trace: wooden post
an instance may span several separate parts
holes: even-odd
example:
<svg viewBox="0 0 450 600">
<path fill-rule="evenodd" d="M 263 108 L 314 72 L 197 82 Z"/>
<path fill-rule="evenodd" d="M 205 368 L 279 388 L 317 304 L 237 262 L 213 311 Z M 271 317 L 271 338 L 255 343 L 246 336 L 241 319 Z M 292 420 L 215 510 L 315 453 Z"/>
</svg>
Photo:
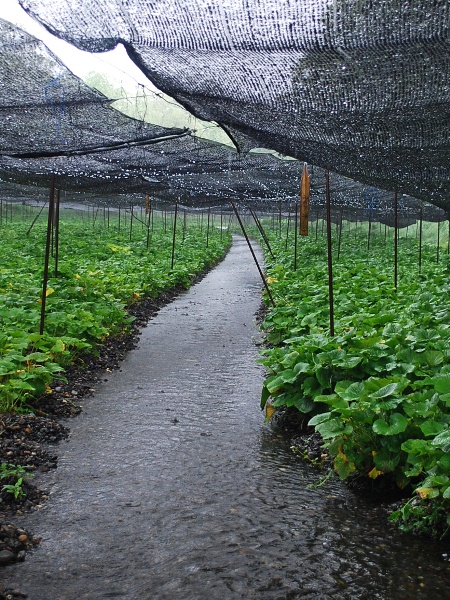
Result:
<svg viewBox="0 0 450 600">
<path fill-rule="evenodd" d="M 307 168 L 306 163 L 304 163 L 303 171 L 301 181 L 301 191 L 300 214 L 300 236 L 308 236 L 309 214 L 309 208 L 310 186 L 310 179 Z"/>
</svg>

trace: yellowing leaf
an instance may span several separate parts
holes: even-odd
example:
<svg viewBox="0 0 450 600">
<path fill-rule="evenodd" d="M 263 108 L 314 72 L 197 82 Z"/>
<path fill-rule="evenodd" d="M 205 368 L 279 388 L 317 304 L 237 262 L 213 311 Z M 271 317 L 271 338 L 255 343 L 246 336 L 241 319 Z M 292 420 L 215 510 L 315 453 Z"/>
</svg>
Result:
<svg viewBox="0 0 450 600">
<path fill-rule="evenodd" d="M 429 488 L 423 487 L 421 488 L 417 488 L 416 491 L 422 500 L 423 499 L 432 498 L 437 496 L 439 494 L 438 490 L 434 488 Z"/>
<path fill-rule="evenodd" d="M 345 454 L 340 450 L 334 460 L 334 466 L 339 476 L 343 479 L 347 478 L 347 477 L 357 469 L 353 461 L 350 461 Z"/>
<path fill-rule="evenodd" d="M 48 288 L 46 291 L 46 296 L 48 296 L 52 294 L 53 292 L 54 294 L 54 289 L 52 288 Z"/>
<path fill-rule="evenodd" d="M 369 477 L 373 479 L 376 479 L 378 476 L 383 474 L 383 472 L 378 470 L 375 466 L 368 474 Z"/>
<path fill-rule="evenodd" d="M 75 278 L 78 279 L 80 279 L 80 275 L 76 274 L 75 273 Z"/>
<path fill-rule="evenodd" d="M 278 282 L 278 279 L 274 277 L 268 277 L 267 279 L 267 283 L 271 284 L 272 283 Z"/>
<path fill-rule="evenodd" d="M 265 409 L 266 417 L 267 421 L 271 421 L 270 420 L 275 412 L 276 412 L 276 409 L 268 402 L 267 401 L 265 405 Z"/>
</svg>

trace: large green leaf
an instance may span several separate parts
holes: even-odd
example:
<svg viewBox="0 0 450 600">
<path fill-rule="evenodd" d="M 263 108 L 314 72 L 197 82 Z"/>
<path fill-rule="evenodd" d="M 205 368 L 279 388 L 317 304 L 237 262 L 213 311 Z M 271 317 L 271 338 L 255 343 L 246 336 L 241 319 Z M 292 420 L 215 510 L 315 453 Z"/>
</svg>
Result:
<svg viewBox="0 0 450 600">
<path fill-rule="evenodd" d="M 379 419 L 374 422 L 372 428 L 375 433 L 385 436 L 390 435 L 396 435 L 405 431 L 407 427 L 408 423 L 408 419 L 403 415 L 399 413 L 393 413 L 389 418 L 388 422 L 383 419 Z"/>
<path fill-rule="evenodd" d="M 431 442 L 432 445 L 437 447 L 440 448 L 446 452 L 450 452 L 450 431 L 448 428 L 444 431 L 443 431 L 436 436 Z"/>
<path fill-rule="evenodd" d="M 355 401 L 360 399 L 365 393 L 365 387 L 363 382 L 355 382 L 350 385 L 344 390 L 340 387 L 338 391 L 337 386 L 336 387 L 336 393 L 344 399 L 348 401 Z"/>
<path fill-rule="evenodd" d="M 440 433 L 446 428 L 446 424 L 430 419 L 428 419 L 425 421 L 418 425 L 426 437 L 435 436 Z"/>
<path fill-rule="evenodd" d="M 338 418 L 333 418 L 316 425 L 316 429 L 321 435 L 325 439 L 335 438 L 337 436 L 345 435 L 349 435 L 353 432 L 353 427 L 348 423 L 344 423 L 342 419 Z"/>
<path fill-rule="evenodd" d="M 398 391 L 399 387 L 400 387 L 398 383 L 391 383 L 384 386 L 370 394 L 369 395 L 370 398 L 379 399 L 387 397 L 392 395 Z"/>
</svg>

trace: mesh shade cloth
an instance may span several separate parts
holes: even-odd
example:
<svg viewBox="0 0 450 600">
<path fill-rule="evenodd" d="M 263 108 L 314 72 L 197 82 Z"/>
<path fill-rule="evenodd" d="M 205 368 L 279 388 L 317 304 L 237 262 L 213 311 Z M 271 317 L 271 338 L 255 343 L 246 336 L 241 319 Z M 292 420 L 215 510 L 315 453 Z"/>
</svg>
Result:
<svg viewBox="0 0 450 600">
<path fill-rule="evenodd" d="M 447 0 L 404 0 L 400 2 L 363 0 L 232 0 L 216 3 L 199 0 L 127 0 L 21 0 L 21 4 L 57 35 L 88 51 L 105 50 L 122 41 L 135 61 L 160 89 L 170 94 L 200 117 L 218 122 L 227 128 L 237 141 L 244 132 L 245 139 L 374 185 L 408 194 L 448 207 L 450 154 L 448 141 L 449 109 L 449 4 Z"/>
</svg>

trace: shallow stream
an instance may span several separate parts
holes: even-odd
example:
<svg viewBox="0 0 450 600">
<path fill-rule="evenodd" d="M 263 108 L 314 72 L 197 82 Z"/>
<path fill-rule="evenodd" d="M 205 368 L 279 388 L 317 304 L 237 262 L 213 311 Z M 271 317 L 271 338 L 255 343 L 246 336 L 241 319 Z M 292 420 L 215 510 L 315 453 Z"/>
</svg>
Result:
<svg viewBox="0 0 450 600">
<path fill-rule="evenodd" d="M 52 492 L 45 508 L 23 518 L 25 526 L 44 538 L 39 548 L 28 555 L 25 563 L 4 568 L 8 584 L 28 594 L 30 600 L 96 600 L 112 598 L 148 600 L 284 600 L 301 598 L 322 599 L 441 599 L 450 597 L 450 563 L 445 560 L 446 547 L 438 543 L 404 536 L 388 525 L 383 510 L 351 493 L 345 485 L 332 478 L 318 488 L 320 474 L 291 453 L 287 442 L 265 425 L 258 405 L 264 371 L 256 363 L 258 356 L 254 315 L 260 304 L 261 283 L 244 241 L 237 237 L 227 258 L 202 281 L 159 313 L 144 331 L 138 348 L 129 354 L 120 371 L 111 374 L 92 398 L 85 400 L 83 414 L 71 422 L 72 436 L 60 445 L 58 470 L 41 477 L 39 484 Z"/>
</svg>

